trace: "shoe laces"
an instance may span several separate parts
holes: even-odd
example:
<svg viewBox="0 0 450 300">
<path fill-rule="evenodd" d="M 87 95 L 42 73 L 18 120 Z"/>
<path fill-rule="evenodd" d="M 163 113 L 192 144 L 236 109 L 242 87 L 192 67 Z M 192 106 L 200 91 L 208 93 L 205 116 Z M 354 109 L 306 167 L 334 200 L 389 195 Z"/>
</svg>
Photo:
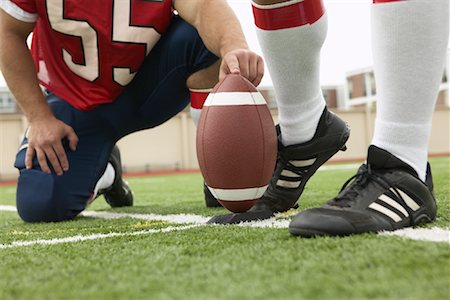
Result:
<svg viewBox="0 0 450 300">
<path fill-rule="evenodd" d="M 411 217 L 412 212 L 407 205 L 400 193 L 390 181 L 383 174 L 373 171 L 370 165 L 364 165 L 358 170 L 358 172 L 347 180 L 342 187 L 339 193 L 335 198 L 328 202 L 329 205 L 343 207 L 351 207 L 351 203 L 355 201 L 363 190 L 370 184 L 376 183 L 382 187 L 382 188 L 391 192 L 396 201 L 403 204 L 402 206 L 406 208 Z"/>
</svg>

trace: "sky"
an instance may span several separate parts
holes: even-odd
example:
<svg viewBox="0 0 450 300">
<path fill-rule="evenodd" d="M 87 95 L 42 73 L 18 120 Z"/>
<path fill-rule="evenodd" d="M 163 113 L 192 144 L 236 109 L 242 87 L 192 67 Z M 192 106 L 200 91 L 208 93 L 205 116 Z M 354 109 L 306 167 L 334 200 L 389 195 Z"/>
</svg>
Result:
<svg viewBox="0 0 450 300">
<path fill-rule="evenodd" d="M 329 25 L 327 38 L 321 52 L 321 84 L 326 85 L 343 84 L 345 80 L 345 74 L 349 71 L 370 66 L 372 65 L 371 37 L 370 30 L 370 6 L 373 0 L 324 0 L 327 11 Z M 256 36 L 250 0 L 227 0 L 235 12 L 241 23 L 245 34 L 251 49 L 260 54 L 262 54 Z M 271 86 L 270 75 L 266 69 L 266 73 L 261 84 L 263 86 Z M 2 77 L 0 75 L 0 86 L 5 85 Z"/>
<path fill-rule="evenodd" d="M 371 0 L 324 0 L 328 16 L 328 33 L 327 38 L 321 52 L 321 84 L 326 85 L 341 84 L 345 82 L 345 72 L 372 65 L 372 59 L 370 29 L 370 6 Z M 261 52 L 256 36 L 250 0 L 227 0 L 234 10 L 240 21 L 247 39 L 251 48 L 256 52 L 261 54 Z M 271 85 L 271 81 L 267 69 L 261 86 Z"/>
</svg>

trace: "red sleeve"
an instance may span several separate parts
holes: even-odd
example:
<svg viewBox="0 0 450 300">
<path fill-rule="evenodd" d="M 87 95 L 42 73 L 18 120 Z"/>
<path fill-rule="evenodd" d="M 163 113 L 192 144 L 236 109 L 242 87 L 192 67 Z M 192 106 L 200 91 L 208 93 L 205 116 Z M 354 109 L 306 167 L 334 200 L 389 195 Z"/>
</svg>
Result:
<svg viewBox="0 0 450 300">
<path fill-rule="evenodd" d="M 36 14 L 37 13 L 36 2 L 35 0 L 9 0 L 23 10 L 27 12 L 32 14 Z"/>
</svg>

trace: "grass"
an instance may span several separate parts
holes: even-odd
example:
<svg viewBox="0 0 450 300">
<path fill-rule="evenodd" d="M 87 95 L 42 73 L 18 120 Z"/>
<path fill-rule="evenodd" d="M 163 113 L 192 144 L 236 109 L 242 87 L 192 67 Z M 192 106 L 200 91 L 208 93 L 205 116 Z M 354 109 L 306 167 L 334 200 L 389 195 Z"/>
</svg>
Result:
<svg viewBox="0 0 450 300">
<path fill-rule="evenodd" d="M 31 246 L 0 250 L 0 299 L 256 299 L 450 299 L 450 250 L 448 244 L 416 241 L 370 234 L 341 238 L 301 239 L 289 236 L 286 229 L 254 228 L 231 226 L 205 226 L 182 231 L 136 236 L 127 236 L 48 246 Z M 136 206 L 130 208 L 113 210 L 119 212 L 167 214 L 182 213 L 209 215 L 226 213 L 225 209 L 206 209 L 202 199 L 202 180 L 199 174 L 128 178 L 135 192 Z M 69 222 L 42 224 L 25 224 L 12 212 L 0 212 L 0 244 L 9 244 L 15 241 L 58 238 L 112 232 L 131 232 L 175 226 L 167 223 L 127 219 L 109 220 L 81 217 Z M 320 171 L 310 181 L 301 201 L 302 209 L 318 206 L 335 194 L 345 179 L 355 173 L 350 170 Z M 450 227 L 450 158 L 431 159 L 439 208 L 437 222 L 429 226 Z M 0 192 L 0 205 L 14 205 L 15 187 L 1 187 Z M 99 199 L 88 209 L 113 211 Z"/>
</svg>

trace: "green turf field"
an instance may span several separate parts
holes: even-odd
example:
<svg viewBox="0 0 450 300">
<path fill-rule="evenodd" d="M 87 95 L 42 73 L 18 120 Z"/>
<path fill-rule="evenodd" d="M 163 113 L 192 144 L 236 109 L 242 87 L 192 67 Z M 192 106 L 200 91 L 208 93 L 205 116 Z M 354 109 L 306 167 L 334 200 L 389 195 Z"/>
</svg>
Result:
<svg viewBox="0 0 450 300">
<path fill-rule="evenodd" d="M 184 224 L 128 218 L 110 219 L 79 217 L 75 221 L 47 224 L 27 224 L 22 222 L 15 212 L 0 211 L 0 244 L 12 246 L 0 248 L 0 299 L 260 299 L 450 299 L 450 254 L 449 243 L 425 242 L 371 234 L 340 238 L 301 239 L 290 236 L 285 228 L 255 228 L 235 226 L 200 226 L 186 229 Z M 90 211 L 161 215 L 186 213 L 207 216 L 225 213 L 225 209 L 205 209 L 202 197 L 202 180 L 199 173 L 153 177 L 127 178 L 135 193 L 135 207 L 111 210 L 100 197 L 91 207 Z M 336 193 L 345 179 L 354 174 L 354 170 L 324 170 L 317 173 L 307 186 L 301 201 L 301 209 L 318 206 Z M 450 228 L 450 158 L 437 158 L 431 160 L 434 173 L 435 189 L 440 213 L 435 223 L 424 227 Z M 0 187 L 0 205 L 14 206 L 15 187 Z M 16 244 L 28 241 L 33 243 L 38 240 L 59 241 L 68 237 L 70 242 L 50 245 L 28 245 Z M 93 240 L 73 241 L 74 236 L 84 237 L 90 236 Z"/>
</svg>

